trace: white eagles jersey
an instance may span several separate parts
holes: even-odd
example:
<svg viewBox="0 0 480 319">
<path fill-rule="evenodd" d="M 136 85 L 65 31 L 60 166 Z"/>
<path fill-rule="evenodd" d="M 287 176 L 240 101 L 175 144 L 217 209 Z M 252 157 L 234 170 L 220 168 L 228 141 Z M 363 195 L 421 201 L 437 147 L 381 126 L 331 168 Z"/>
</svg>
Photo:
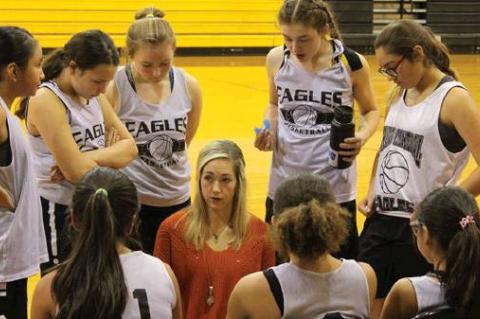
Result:
<svg viewBox="0 0 480 319">
<path fill-rule="evenodd" d="M 62 92 L 54 81 L 42 83 L 41 87 L 49 88 L 60 100 L 65 107 L 72 136 L 81 152 L 85 152 L 93 150 L 100 149 L 105 147 L 105 128 L 103 114 L 99 100 L 97 97 L 90 99 L 87 105 L 81 105 Z M 40 195 L 47 200 L 64 205 L 69 205 L 74 189 L 74 185 L 66 180 L 59 182 L 50 182 L 50 168 L 56 165 L 55 159 L 43 140 L 41 136 L 33 136 L 29 133 L 29 137 L 35 157 L 34 164 L 38 182 Z"/>
<path fill-rule="evenodd" d="M 118 92 L 118 101 L 119 105 L 118 116 L 135 139 L 139 153 L 137 157 L 123 170 L 135 184 L 138 190 L 140 200 L 142 204 L 160 207 L 173 206 L 186 202 L 190 197 L 190 164 L 187 156 L 186 133 L 188 121 L 188 114 L 192 108 L 192 104 L 188 91 L 184 71 L 172 66 L 170 80 L 173 85 L 171 95 L 164 101 L 157 105 L 145 102 L 137 94 L 127 76 L 126 68 L 122 67 L 117 72 L 114 79 Z"/>
<path fill-rule="evenodd" d="M 274 78 L 278 96 L 278 124 L 276 146 L 273 152 L 269 185 L 269 197 L 273 199 L 276 188 L 285 178 L 302 173 L 314 173 L 322 176 L 329 181 L 337 201 L 341 203 L 353 200 L 356 196 L 356 163 L 345 169 L 336 169 L 329 164 L 329 147 L 331 123 L 335 106 L 343 105 L 353 107 L 354 97 L 353 99 L 352 83 L 347 66 L 341 58 L 344 53 L 344 48 L 341 42 L 333 39 L 333 63 L 331 67 L 317 72 L 307 72 L 291 60 L 289 50 L 285 49 L 284 61 Z"/>
</svg>

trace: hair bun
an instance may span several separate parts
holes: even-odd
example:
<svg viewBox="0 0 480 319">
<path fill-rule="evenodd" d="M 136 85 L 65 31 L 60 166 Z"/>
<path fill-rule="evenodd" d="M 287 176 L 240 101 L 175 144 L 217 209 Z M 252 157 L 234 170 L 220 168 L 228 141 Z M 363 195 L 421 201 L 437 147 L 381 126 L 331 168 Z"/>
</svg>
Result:
<svg viewBox="0 0 480 319">
<path fill-rule="evenodd" d="M 154 7 L 147 7 L 136 12 L 135 15 L 135 20 L 138 20 L 148 18 L 161 18 L 165 17 L 165 13 L 162 11 Z"/>
</svg>

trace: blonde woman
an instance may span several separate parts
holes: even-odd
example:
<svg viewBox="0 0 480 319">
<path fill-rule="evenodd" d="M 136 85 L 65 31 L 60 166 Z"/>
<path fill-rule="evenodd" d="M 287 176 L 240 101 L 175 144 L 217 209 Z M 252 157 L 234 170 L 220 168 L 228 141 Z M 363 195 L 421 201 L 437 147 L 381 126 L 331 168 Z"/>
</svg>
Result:
<svg viewBox="0 0 480 319">
<path fill-rule="evenodd" d="M 200 152 L 197 165 L 197 194 L 190 208 L 179 212 L 166 219 L 161 225 L 157 234 L 154 254 L 171 266 L 178 278 L 181 293 L 185 301 L 183 307 L 185 318 L 225 318 L 229 295 L 239 279 L 248 274 L 273 266 L 275 262 L 274 250 L 265 240 L 267 224 L 246 211 L 246 192 L 245 163 L 241 149 L 232 141 L 213 141 L 205 146 Z"/>
</svg>

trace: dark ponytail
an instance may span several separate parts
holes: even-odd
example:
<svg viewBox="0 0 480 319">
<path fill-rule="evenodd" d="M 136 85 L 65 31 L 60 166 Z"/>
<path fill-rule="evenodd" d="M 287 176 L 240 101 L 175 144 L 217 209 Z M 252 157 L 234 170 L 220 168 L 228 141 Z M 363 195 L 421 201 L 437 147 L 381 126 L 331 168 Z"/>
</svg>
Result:
<svg viewBox="0 0 480 319">
<path fill-rule="evenodd" d="M 278 13 L 278 20 L 280 24 L 301 24 L 308 27 L 311 27 L 318 32 L 323 31 L 323 28 L 328 25 L 330 30 L 330 36 L 341 41 L 341 35 L 333 12 L 325 1 L 319 0 L 285 0 Z"/>
<path fill-rule="evenodd" d="M 429 62 L 434 64 L 440 71 L 457 79 L 456 73 L 450 66 L 449 52 L 447 48 L 434 34 L 430 28 L 421 25 L 411 20 L 400 20 L 391 23 L 385 27 L 377 37 L 375 43 L 375 48 L 383 47 L 388 53 L 404 56 L 411 61 L 414 59 L 414 48 L 417 44 L 422 47 L 426 57 Z"/>
<path fill-rule="evenodd" d="M 47 56 L 42 64 L 42 68 L 45 76 L 42 82 L 50 81 L 58 77 L 65 68 L 73 61 L 78 68 L 82 70 L 90 70 L 101 64 L 119 66 L 119 54 L 112 39 L 102 31 L 98 30 L 88 30 L 76 34 L 66 43 L 64 47 L 53 51 Z M 28 102 L 28 98 L 24 98 L 16 112 L 16 115 L 23 119 L 25 119 Z"/>
<path fill-rule="evenodd" d="M 56 319 L 105 318 L 120 318 L 126 305 L 127 293 L 123 272 L 116 246 L 119 242 L 125 244 L 128 240 L 128 233 L 138 208 L 138 201 L 135 186 L 123 173 L 109 168 L 97 168 L 86 174 L 76 187 L 72 202 L 73 221 L 76 231 L 72 251 L 68 259 L 60 265 L 53 281 L 52 290 L 59 309 Z"/>
<path fill-rule="evenodd" d="M 48 81 L 57 77 L 61 72 L 71 61 L 75 62 L 76 66 L 82 70 L 92 69 L 99 65 L 104 64 L 117 66 L 119 63 L 119 56 L 118 51 L 110 37 L 100 30 L 89 30 L 75 34 L 65 45 L 63 49 L 58 49 L 52 52 L 45 60 L 42 65 L 45 76 L 44 81 Z"/>
<path fill-rule="evenodd" d="M 461 188 L 455 187 L 446 187 L 437 190 L 428 195 L 419 205 L 417 216 L 419 222 L 425 225 L 431 235 L 445 254 L 446 270 L 440 273 L 440 280 L 444 284 L 447 303 L 456 310 L 458 317 L 462 318 L 468 314 L 473 304 L 480 294 L 480 220 L 478 207 L 473 196 Z"/>
</svg>

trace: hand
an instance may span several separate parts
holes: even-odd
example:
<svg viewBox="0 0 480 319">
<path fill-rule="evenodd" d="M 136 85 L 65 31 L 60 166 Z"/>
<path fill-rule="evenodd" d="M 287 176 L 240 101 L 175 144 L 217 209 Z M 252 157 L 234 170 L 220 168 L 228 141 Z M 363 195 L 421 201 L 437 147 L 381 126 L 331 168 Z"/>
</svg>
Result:
<svg viewBox="0 0 480 319">
<path fill-rule="evenodd" d="M 113 145 L 119 141 L 120 139 L 120 137 L 117 131 L 114 127 L 112 127 L 108 130 L 107 130 L 105 147 L 108 147 Z"/>
<path fill-rule="evenodd" d="M 258 149 L 262 151 L 269 151 L 273 150 L 274 142 L 274 136 L 272 131 L 270 128 L 270 121 L 266 118 L 263 123 L 263 128 L 255 128 L 256 137 L 255 139 L 254 146 Z"/>
<path fill-rule="evenodd" d="M 65 180 L 65 178 L 59 167 L 56 165 L 50 168 L 49 176 L 51 182 L 60 182 Z"/>
<path fill-rule="evenodd" d="M 371 217 L 374 213 L 373 205 L 374 203 L 374 195 L 372 194 L 370 194 L 360 202 L 358 206 L 359 211 L 367 218 Z"/>
<path fill-rule="evenodd" d="M 358 154 L 360 153 L 361 148 L 363 145 L 362 138 L 360 137 L 354 136 L 356 137 L 347 138 L 343 141 L 345 142 L 339 144 L 340 148 L 343 149 L 338 152 L 339 155 L 343 156 L 343 159 L 347 162 L 353 162 Z"/>
<path fill-rule="evenodd" d="M 6 208 L 11 211 L 13 212 L 15 209 L 14 201 L 12 197 L 8 191 L 3 187 L 0 186 L 0 207 Z"/>
<path fill-rule="evenodd" d="M 254 144 L 255 147 L 261 151 L 271 151 L 273 150 L 274 140 L 272 130 L 262 129 L 256 136 Z"/>
</svg>

